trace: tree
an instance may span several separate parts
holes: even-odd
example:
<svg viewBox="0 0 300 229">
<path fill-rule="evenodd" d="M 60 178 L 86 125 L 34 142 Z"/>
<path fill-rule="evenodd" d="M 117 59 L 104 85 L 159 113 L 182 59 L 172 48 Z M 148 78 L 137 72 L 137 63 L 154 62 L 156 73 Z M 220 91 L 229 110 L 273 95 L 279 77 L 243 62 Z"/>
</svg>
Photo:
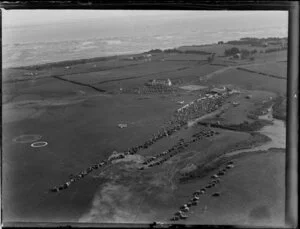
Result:
<svg viewBox="0 0 300 229">
<path fill-rule="evenodd" d="M 224 55 L 227 56 L 231 56 L 236 54 L 240 52 L 238 48 L 234 47 L 230 48 L 232 49 L 225 49 Z"/>
<path fill-rule="evenodd" d="M 248 57 L 249 57 L 250 53 L 247 49 L 242 49 L 241 52 L 241 58 L 244 59 Z"/>
<path fill-rule="evenodd" d="M 164 52 L 160 49 L 153 49 L 149 51 L 147 52 L 149 53 L 159 53 Z"/>
<path fill-rule="evenodd" d="M 251 53 L 252 55 L 258 52 L 257 51 L 256 49 L 252 50 Z"/>
<path fill-rule="evenodd" d="M 207 59 L 209 63 L 213 62 L 215 55 L 215 53 L 212 53 Z"/>
</svg>

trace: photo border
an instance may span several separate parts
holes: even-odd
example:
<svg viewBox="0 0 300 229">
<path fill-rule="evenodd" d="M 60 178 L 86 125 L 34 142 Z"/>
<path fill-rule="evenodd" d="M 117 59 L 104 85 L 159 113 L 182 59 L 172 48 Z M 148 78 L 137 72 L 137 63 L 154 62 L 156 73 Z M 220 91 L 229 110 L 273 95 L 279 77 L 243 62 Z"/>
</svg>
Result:
<svg viewBox="0 0 300 229">
<path fill-rule="evenodd" d="M 0 7 L 6 10 L 45 9 L 116 9 L 149 10 L 281 10 L 288 11 L 289 22 L 288 27 L 288 61 L 287 106 L 286 153 L 286 227 L 293 228 L 298 226 L 298 127 L 298 103 L 299 71 L 299 3 L 296 1 L 204 1 L 200 3 L 197 1 L 143 1 L 109 1 L 83 0 L 73 1 L 66 2 L 62 1 L 18 1 L 5 3 L 0 1 Z M 6 228 L 15 227 L 56 227 L 62 226 L 83 227 L 106 227 L 110 228 L 119 226 L 132 228 L 143 227 L 149 227 L 148 223 L 144 225 L 138 224 L 98 224 L 50 223 L 16 223 L 10 223 L 2 224 Z M 187 227 L 220 228 L 220 226 L 204 225 L 187 225 Z M 2 28 L 0 27 L 1 31 L 0 37 L 1 54 L 2 52 Z M 1 167 L 1 194 L 2 192 L 2 166 Z M 2 68 L 2 54 L 0 57 L 0 67 Z M 2 221 L 2 200 L 1 202 L 1 224 Z M 2 143 L 1 145 L 1 165 L 2 165 Z M 1 82 L 1 98 L 2 96 L 2 80 Z M 223 228 L 227 228 L 232 226 L 221 226 Z M 1 132 L 1 144 L 2 142 L 2 130 Z M 2 22 L 2 11 L 0 19 Z M 1 113 L 1 121 L 2 119 L 2 111 Z M 2 71 L 1 72 L 1 80 L 2 78 Z"/>
</svg>

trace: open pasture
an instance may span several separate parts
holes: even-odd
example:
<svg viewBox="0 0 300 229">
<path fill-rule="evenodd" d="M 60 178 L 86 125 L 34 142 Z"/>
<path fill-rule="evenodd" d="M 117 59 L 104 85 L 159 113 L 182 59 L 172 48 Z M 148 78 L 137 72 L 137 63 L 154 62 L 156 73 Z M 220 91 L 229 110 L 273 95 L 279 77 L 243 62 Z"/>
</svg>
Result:
<svg viewBox="0 0 300 229">
<path fill-rule="evenodd" d="M 267 74 L 271 76 L 285 77 L 286 79 L 287 75 L 287 62 L 276 62 L 274 63 L 267 63 L 263 65 L 255 65 L 243 67 L 243 68 L 248 69 L 252 71 L 254 71 L 258 73 L 262 73 Z"/>
<path fill-rule="evenodd" d="M 215 75 L 214 75 L 209 79 L 207 83 L 210 84 L 233 84 L 244 89 L 249 90 L 263 90 L 272 92 L 277 93 L 282 93 L 282 94 L 286 93 L 287 81 L 283 79 L 279 79 L 258 74 L 254 73 L 247 72 L 235 69 L 230 69 L 221 74 Z"/>
<path fill-rule="evenodd" d="M 275 98 L 275 93 L 266 91 L 257 91 L 253 90 L 251 91 L 242 91 L 242 93 L 234 96 L 228 99 L 228 103 L 230 103 L 230 106 L 228 106 L 228 109 L 224 109 L 224 112 L 217 116 L 219 117 L 215 117 L 210 121 L 214 120 L 214 122 L 220 121 L 221 124 L 230 125 L 235 125 L 240 124 L 244 122 L 248 122 L 251 123 L 255 121 L 248 116 L 248 115 L 255 112 L 257 109 L 261 109 L 259 105 L 264 103 L 262 102 L 264 101 L 268 101 L 271 97 Z M 245 97 L 250 95 L 252 99 L 248 99 Z M 238 105 L 233 105 L 236 104 Z"/>
</svg>

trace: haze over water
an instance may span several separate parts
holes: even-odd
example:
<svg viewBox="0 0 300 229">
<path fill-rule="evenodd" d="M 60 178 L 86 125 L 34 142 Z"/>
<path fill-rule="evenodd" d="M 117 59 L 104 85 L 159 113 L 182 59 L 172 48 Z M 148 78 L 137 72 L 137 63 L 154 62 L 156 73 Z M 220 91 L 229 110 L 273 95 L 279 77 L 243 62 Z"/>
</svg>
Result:
<svg viewBox="0 0 300 229">
<path fill-rule="evenodd" d="M 118 10 L 111 11 L 67 10 L 24 10 L 18 11 L 3 11 L 3 67 L 9 67 L 22 66 L 67 60 L 143 52 L 157 48 L 163 49 L 176 47 L 184 45 L 198 45 L 231 40 L 243 37 L 286 37 L 288 33 L 288 21 L 287 12 L 281 11 L 249 11 L 245 12 L 209 11 L 140 11 Z"/>
</svg>

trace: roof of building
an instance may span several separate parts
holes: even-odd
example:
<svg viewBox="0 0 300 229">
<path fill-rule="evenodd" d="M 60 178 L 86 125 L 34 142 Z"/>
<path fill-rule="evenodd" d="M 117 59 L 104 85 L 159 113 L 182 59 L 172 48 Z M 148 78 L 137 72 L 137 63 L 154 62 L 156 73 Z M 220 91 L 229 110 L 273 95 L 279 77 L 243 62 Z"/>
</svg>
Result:
<svg viewBox="0 0 300 229">
<path fill-rule="evenodd" d="M 220 93 L 225 91 L 227 89 L 225 88 L 214 88 L 209 91 L 213 92 Z"/>
</svg>

